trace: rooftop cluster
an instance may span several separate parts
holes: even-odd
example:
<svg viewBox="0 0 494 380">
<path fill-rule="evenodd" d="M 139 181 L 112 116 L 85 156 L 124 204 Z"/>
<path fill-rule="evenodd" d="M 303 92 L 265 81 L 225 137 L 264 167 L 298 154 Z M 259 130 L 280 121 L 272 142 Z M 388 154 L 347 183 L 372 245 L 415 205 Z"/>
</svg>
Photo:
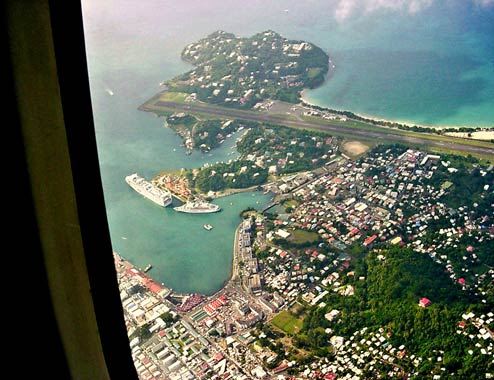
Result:
<svg viewBox="0 0 494 380">
<path fill-rule="evenodd" d="M 241 38 L 223 31 L 217 31 L 205 38 L 186 46 L 182 52 L 182 59 L 196 66 L 194 69 L 166 83 L 169 90 L 190 93 L 192 98 L 207 102 L 246 108 L 250 108 L 258 102 L 268 98 L 284 100 L 294 103 L 298 101 L 300 91 L 304 88 L 314 88 L 322 83 L 329 67 L 328 63 L 329 57 L 318 47 L 308 42 L 288 40 L 274 31 L 266 31 L 247 38 Z"/>
</svg>

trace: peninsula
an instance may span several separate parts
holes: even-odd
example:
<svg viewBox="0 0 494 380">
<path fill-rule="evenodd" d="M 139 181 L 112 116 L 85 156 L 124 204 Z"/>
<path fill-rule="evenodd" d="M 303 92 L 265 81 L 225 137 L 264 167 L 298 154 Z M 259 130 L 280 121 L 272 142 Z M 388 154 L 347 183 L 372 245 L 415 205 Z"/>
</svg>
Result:
<svg viewBox="0 0 494 380">
<path fill-rule="evenodd" d="M 163 81 L 161 91 L 138 108 L 143 111 L 152 112 L 159 116 L 165 117 L 167 125 L 182 137 L 184 146 L 189 154 L 194 148 L 206 152 L 217 147 L 247 122 L 266 122 L 290 127 L 323 131 L 335 136 L 363 139 L 372 142 L 398 142 L 425 146 L 434 152 L 447 153 L 471 154 L 489 161 L 494 151 L 492 141 L 477 141 L 444 134 L 453 133 L 456 129 L 432 129 L 364 118 L 349 111 L 340 111 L 323 108 L 306 103 L 302 98 L 303 89 L 311 89 L 321 85 L 334 66 L 329 57 L 322 49 L 309 42 L 287 39 L 270 29 L 246 38 L 222 31 L 217 31 L 202 39 L 185 47 L 181 54 L 183 60 L 192 64 L 195 68 L 168 81 Z M 457 130 L 469 134 L 477 130 L 469 128 Z"/>
</svg>

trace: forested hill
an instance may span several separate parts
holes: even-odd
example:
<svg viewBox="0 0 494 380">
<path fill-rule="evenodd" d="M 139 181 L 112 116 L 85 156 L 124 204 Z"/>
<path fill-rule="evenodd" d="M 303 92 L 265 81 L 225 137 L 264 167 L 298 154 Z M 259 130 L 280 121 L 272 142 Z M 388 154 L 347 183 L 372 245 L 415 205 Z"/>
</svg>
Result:
<svg viewBox="0 0 494 380">
<path fill-rule="evenodd" d="M 169 90 L 196 94 L 198 99 L 206 102 L 245 108 L 249 108 L 263 99 L 277 99 L 298 103 L 300 91 L 305 88 L 313 88 L 322 84 L 329 68 L 329 56 L 314 44 L 302 41 L 288 40 L 277 33 L 269 30 L 245 39 L 222 31 L 215 32 L 205 38 L 186 46 L 182 53 L 182 59 L 196 66 L 193 70 L 177 77 L 167 83 Z"/>
<path fill-rule="evenodd" d="M 447 368 L 449 373 L 455 373 L 458 379 L 475 379 L 476 374 L 492 371 L 492 363 L 479 353 L 479 349 L 467 334 L 458 333 L 458 325 L 464 314 L 471 311 L 478 315 L 492 310 L 493 305 L 482 304 L 469 293 L 461 290 L 460 286 L 452 282 L 441 267 L 430 260 L 428 256 L 404 248 L 391 248 L 371 253 L 354 261 L 355 276 L 347 279 L 355 288 L 355 296 L 346 298 L 333 292 L 326 301 L 329 306 L 322 308 L 314 308 L 305 319 L 302 333 L 297 338 L 300 346 L 309 346 L 323 353 L 329 344 L 324 334 L 324 328 L 331 327 L 336 334 L 348 339 L 357 331 L 367 328 L 369 332 L 382 331 L 394 347 L 405 346 L 407 355 L 422 358 L 416 366 L 410 361 L 408 371 L 426 377 L 432 369 L 438 366 Z M 333 309 L 340 310 L 341 317 L 336 323 L 326 320 L 324 315 Z M 418 305 L 420 299 L 425 297 L 431 301 L 430 306 L 423 308 Z M 467 323 L 465 329 L 475 335 L 476 327 Z M 468 350 L 474 350 L 475 355 L 470 354 Z"/>
</svg>

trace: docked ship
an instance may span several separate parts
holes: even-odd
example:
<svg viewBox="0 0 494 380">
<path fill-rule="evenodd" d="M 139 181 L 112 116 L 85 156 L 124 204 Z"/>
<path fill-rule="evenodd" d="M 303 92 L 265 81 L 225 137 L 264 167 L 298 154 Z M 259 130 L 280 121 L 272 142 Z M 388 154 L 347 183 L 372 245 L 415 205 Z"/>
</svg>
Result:
<svg viewBox="0 0 494 380">
<path fill-rule="evenodd" d="M 214 213 L 219 211 L 222 209 L 217 205 L 200 201 L 196 201 L 194 202 L 188 202 L 178 207 L 174 207 L 174 210 L 180 212 L 195 214 L 210 213 Z"/>
<path fill-rule="evenodd" d="M 125 177 L 126 182 L 137 192 L 160 206 L 165 207 L 172 203 L 172 195 L 168 190 L 164 190 L 157 187 L 151 183 L 147 181 L 136 173 Z"/>
<path fill-rule="evenodd" d="M 152 270 L 152 265 L 150 264 L 149 264 L 145 267 L 144 272 L 148 272 L 151 268 Z"/>
</svg>

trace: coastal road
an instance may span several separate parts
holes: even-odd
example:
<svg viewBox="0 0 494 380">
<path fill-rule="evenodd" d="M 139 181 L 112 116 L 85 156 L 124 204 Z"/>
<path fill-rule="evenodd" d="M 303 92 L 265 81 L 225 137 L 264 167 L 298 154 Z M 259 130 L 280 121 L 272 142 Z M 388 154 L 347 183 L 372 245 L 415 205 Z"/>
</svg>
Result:
<svg viewBox="0 0 494 380">
<path fill-rule="evenodd" d="M 203 103 L 190 103 L 186 104 L 159 100 L 153 103 L 149 102 L 139 108 L 142 110 L 152 112 L 159 112 L 161 108 L 178 112 L 199 113 L 212 115 L 220 117 L 235 118 L 260 122 L 265 122 L 289 126 L 290 127 L 312 129 L 348 135 L 357 139 L 359 138 L 376 141 L 383 140 L 400 142 L 410 144 L 416 144 L 442 148 L 469 153 L 476 153 L 484 155 L 491 155 L 494 159 L 494 144 L 492 148 L 462 144 L 461 142 L 439 141 L 426 138 L 414 137 L 396 133 L 391 129 L 387 129 L 383 127 L 383 131 L 369 131 L 346 127 L 329 123 L 323 125 L 307 121 L 289 119 L 280 115 L 271 115 L 254 111 L 240 110 L 221 107 L 210 105 Z"/>
</svg>

